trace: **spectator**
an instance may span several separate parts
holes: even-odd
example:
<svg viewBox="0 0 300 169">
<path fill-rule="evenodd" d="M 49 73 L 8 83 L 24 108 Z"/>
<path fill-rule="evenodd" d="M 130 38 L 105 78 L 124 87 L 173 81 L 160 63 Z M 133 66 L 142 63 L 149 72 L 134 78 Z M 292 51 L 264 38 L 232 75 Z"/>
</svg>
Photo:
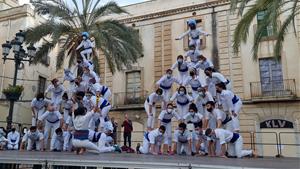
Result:
<svg viewBox="0 0 300 169">
<path fill-rule="evenodd" d="M 6 135 L 5 131 L 3 127 L 0 127 L 0 150 L 3 150 L 5 147 L 8 141 L 5 136 Z"/>
<path fill-rule="evenodd" d="M 117 145 L 117 132 L 118 124 L 115 120 L 113 116 L 111 119 L 111 122 L 113 126 L 113 133 L 112 137 L 115 145 L 116 143 Z"/>
<path fill-rule="evenodd" d="M 131 147 L 131 134 L 133 130 L 132 121 L 128 119 L 128 115 L 126 113 L 125 115 L 125 120 L 123 122 L 122 127 L 124 127 L 123 137 L 124 139 L 124 146 L 127 146 L 127 140 L 129 144 L 130 149 Z"/>
</svg>

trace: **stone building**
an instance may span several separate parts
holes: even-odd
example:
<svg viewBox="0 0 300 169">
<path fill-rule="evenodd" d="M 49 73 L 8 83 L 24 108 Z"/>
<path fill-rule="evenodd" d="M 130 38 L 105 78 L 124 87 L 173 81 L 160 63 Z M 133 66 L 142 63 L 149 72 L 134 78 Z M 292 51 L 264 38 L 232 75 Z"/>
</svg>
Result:
<svg viewBox="0 0 300 169">
<path fill-rule="evenodd" d="M 55 60 L 53 56 L 50 61 L 50 53 L 49 56 L 45 56 L 44 61 L 47 66 L 41 65 L 42 64 L 35 65 L 31 65 L 27 62 L 25 62 L 24 69 L 18 70 L 18 76 L 17 85 L 24 85 L 24 91 L 21 97 L 19 102 L 16 102 L 14 107 L 13 122 L 31 124 L 31 115 L 30 102 L 33 97 L 39 92 L 44 91 L 49 79 L 51 79 L 54 75 L 56 71 L 55 66 Z M 17 0 L 0 0 L 0 43 L 3 44 L 7 40 L 12 40 L 15 36 L 16 33 L 20 30 L 24 30 L 45 21 L 41 16 L 36 15 L 30 5 L 26 5 L 20 6 Z M 0 94 L 1 98 L 0 103 L 0 126 L 6 126 L 6 118 L 8 114 L 9 106 L 9 102 L 4 101 L 5 97 L 2 93 L 2 90 L 6 88 L 8 85 L 13 83 L 14 70 L 15 66 L 13 61 L 6 61 L 4 64 L 1 58 L 0 67 Z M 13 56 L 12 50 L 8 57 L 12 58 Z M 2 59 L 2 46 L 0 51 Z M 24 46 L 25 49 L 28 46 Z"/>
<path fill-rule="evenodd" d="M 190 18 L 196 18 L 199 27 L 213 35 L 202 39 L 201 48 L 205 56 L 212 59 L 222 73 L 233 82 L 233 91 L 241 97 L 244 103 L 240 118 L 241 122 L 241 130 L 245 131 L 246 143 L 255 142 L 260 154 L 273 156 L 278 154 L 277 149 L 287 156 L 300 156 L 299 148 L 287 145 L 275 146 L 279 139 L 282 144 L 291 144 L 299 142 L 300 135 L 291 132 L 299 132 L 300 108 L 300 91 L 299 87 L 300 81 L 299 70 L 300 60 L 298 56 L 300 40 L 292 34 L 288 32 L 282 53 L 282 62 L 277 62 L 271 58 L 273 55 L 274 39 L 270 30 L 266 30 L 265 37 L 261 43 L 258 60 L 252 61 L 251 49 L 253 41 L 253 36 L 260 18 L 261 14 L 253 21 L 249 33 L 250 37 L 248 41 L 242 45 L 239 53 L 235 56 L 231 47 L 235 28 L 240 19 L 237 15 L 230 12 L 230 5 L 228 0 L 174 0 L 170 1 L 160 0 L 153 0 L 124 7 L 130 14 L 115 17 L 121 21 L 136 28 L 144 45 L 144 53 L 137 63 L 129 69 L 125 69 L 114 74 L 110 72 L 103 56 L 100 62 L 102 83 L 107 85 L 114 91 L 112 100 L 114 108 L 111 114 L 121 123 L 126 112 L 134 122 L 135 133 L 134 140 L 141 141 L 147 118 L 143 106 L 147 94 L 153 91 L 155 83 L 176 60 L 176 57 L 186 51 L 188 42 L 187 38 L 182 41 L 174 41 L 177 37 L 187 30 L 186 21 Z M 296 19 L 297 33 L 300 33 L 300 21 Z M 260 143 L 266 143 L 275 145 L 260 145 Z M 249 132 L 254 132 L 252 138 Z"/>
</svg>

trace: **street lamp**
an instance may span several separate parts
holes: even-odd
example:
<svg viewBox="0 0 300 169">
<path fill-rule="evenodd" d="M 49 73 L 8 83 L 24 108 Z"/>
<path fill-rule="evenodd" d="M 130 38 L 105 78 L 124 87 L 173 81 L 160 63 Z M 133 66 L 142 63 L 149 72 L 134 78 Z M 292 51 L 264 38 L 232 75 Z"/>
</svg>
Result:
<svg viewBox="0 0 300 169">
<path fill-rule="evenodd" d="M 5 42 L 7 43 L 2 44 L 2 51 L 4 64 L 6 60 L 13 60 L 15 63 L 15 69 L 14 73 L 13 86 L 16 86 L 18 70 L 23 68 L 24 67 L 24 63 L 22 63 L 27 61 L 27 62 L 31 63 L 36 53 L 36 48 L 31 43 L 30 46 L 26 48 L 28 53 L 26 53 L 26 52 L 22 45 L 24 43 L 25 39 L 25 34 L 26 33 L 21 30 L 16 34 L 16 36 L 11 42 L 7 41 Z M 11 129 L 12 119 L 13 115 L 14 101 L 16 100 L 10 99 L 10 103 L 9 112 L 7 119 L 7 130 Z M 8 56 L 12 47 L 14 55 L 13 59 L 8 57 Z"/>
</svg>

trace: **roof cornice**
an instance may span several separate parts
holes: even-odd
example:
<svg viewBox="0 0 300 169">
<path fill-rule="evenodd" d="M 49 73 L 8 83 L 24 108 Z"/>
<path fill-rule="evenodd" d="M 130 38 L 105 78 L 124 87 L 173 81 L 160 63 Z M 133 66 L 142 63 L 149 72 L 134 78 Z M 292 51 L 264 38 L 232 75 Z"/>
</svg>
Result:
<svg viewBox="0 0 300 169">
<path fill-rule="evenodd" d="M 193 5 L 185 7 L 177 8 L 159 12 L 151 13 L 149 14 L 132 17 L 128 16 L 128 18 L 120 19 L 119 20 L 120 22 L 125 23 L 132 23 L 142 21 L 159 18 L 173 15 L 190 12 L 193 11 L 204 9 L 218 6 L 222 5 L 226 5 L 230 3 L 230 0 L 217 0 L 209 2 L 208 2 L 196 5 Z"/>
</svg>

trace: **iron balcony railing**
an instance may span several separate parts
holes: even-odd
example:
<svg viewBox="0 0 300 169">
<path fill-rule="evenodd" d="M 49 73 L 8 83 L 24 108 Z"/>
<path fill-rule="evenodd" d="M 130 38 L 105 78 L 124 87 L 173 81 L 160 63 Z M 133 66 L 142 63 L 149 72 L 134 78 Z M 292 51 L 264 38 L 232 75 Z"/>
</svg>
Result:
<svg viewBox="0 0 300 169">
<path fill-rule="evenodd" d="M 250 82 L 251 96 L 252 99 L 277 99 L 291 98 L 295 98 L 297 94 L 296 93 L 296 84 L 295 79 L 288 79 L 286 80 L 271 81 L 255 82 Z"/>
<path fill-rule="evenodd" d="M 114 107 L 130 105 L 139 104 L 143 104 L 145 101 L 148 95 L 148 92 L 146 91 L 134 91 L 132 92 L 126 92 L 114 93 L 113 96 L 113 105 Z"/>
</svg>

